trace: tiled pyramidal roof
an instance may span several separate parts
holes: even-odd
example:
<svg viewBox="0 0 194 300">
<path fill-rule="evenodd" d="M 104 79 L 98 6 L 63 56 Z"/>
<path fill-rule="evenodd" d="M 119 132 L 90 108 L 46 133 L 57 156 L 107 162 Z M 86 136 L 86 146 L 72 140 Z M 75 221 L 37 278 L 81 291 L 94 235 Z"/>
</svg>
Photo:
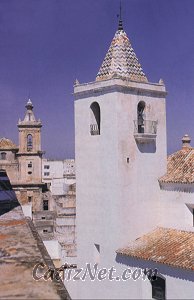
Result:
<svg viewBox="0 0 194 300">
<path fill-rule="evenodd" d="M 194 183 L 194 149 L 192 148 L 188 148 L 186 149 L 182 149 L 172 154 L 168 157 L 167 172 L 166 174 L 159 179 L 160 182 L 171 183 Z"/>
<path fill-rule="evenodd" d="M 182 139 L 183 146 L 182 149 L 172 154 L 168 157 L 167 172 L 165 175 L 160 178 L 159 177 L 159 182 L 162 183 L 176 183 L 193 184 L 194 182 L 194 147 L 193 149 L 190 145 L 191 138 L 187 135 L 185 135 Z"/>
<path fill-rule="evenodd" d="M 137 58 L 135 53 L 127 36 L 127 35 L 123 29 L 118 29 L 115 34 L 108 51 L 101 66 L 96 78 L 97 81 L 109 79 L 113 77 L 123 77 L 129 79 L 133 81 L 142 82 L 148 82 L 148 81 Z"/>
</svg>

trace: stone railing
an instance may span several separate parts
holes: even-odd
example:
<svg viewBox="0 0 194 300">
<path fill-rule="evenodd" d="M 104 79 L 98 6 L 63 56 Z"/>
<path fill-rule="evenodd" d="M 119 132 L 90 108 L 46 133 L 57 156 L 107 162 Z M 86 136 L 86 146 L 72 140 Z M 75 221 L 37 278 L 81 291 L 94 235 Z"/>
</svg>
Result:
<svg viewBox="0 0 194 300">
<path fill-rule="evenodd" d="M 153 142 L 156 140 L 157 128 L 158 121 L 144 120 L 141 121 L 141 122 L 137 120 L 134 120 L 134 135 L 136 142 L 142 143 L 146 143 Z"/>
<path fill-rule="evenodd" d="M 90 124 L 90 131 L 91 135 L 100 135 L 100 133 L 99 129 L 98 124 Z"/>
<path fill-rule="evenodd" d="M 143 122 L 138 122 L 138 120 L 134 120 L 134 133 L 137 134 L 137 133 L 144 134 L 152 134 L 156 135 L 157 133 L 157 121 L 145 120 L 141 121 Z"/>
</svg>

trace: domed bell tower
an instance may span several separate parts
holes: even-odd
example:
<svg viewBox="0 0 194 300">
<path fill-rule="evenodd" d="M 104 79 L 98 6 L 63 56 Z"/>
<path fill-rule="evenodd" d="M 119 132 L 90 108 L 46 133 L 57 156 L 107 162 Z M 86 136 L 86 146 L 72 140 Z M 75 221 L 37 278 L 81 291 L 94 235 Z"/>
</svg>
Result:
<svg viewBox="0 0 194 300">
<path fill-rule="evenodd" d="M 29 99 L 26 105 L 26 111 L 25 116 L 23 121 L 19 120 L 18 124 L 19 134 L 19 151 L 17 155 L 19 163 L 19 174 L 20 174 L 19 178 L 20 182 L 31 183 L 41 183 L 42 181 L 41 169 L 43 152 L 41 150 L 41 130 L 42 124 L 40 120 L 36 120 L 33 110 L 33 105 L 30 99 Z"/>
</svg>

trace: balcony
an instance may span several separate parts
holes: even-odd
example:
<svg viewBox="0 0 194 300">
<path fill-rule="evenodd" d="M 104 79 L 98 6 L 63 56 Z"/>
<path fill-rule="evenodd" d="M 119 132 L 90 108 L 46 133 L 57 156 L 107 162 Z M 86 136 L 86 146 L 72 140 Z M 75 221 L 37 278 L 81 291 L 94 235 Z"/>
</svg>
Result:
<svg viewBox="0 0 194 300">
<path fill-rule="evenodd" d="M 148 143 L 153 142 L 156 140 L 157 130 L 157 121 L 145 120 L 142 121 L 140 125 L 138 122 L 138 120 L 134 120 L 134 135 L 136 142 L 143 143 Z"/>
<path fill-rule="evenodd" d="M 100 132 L 98 124 L 90 124 L 90 131 L 91 135 L 100 135 Z"/>
</svg>

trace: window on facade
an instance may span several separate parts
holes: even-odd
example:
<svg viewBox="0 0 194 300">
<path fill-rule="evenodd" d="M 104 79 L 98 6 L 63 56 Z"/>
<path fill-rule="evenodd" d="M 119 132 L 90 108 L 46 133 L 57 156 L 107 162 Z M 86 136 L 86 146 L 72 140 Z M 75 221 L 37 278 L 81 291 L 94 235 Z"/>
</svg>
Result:
<svg viewBox="0 0 194 300">
<path fill-rule="evenodd" d="M 99 263 L 100 261 L 100 245 L 98 244 L 94 244 L 94 261 L 95 263 Z"/>
<path fill-rule="evenodd" d="M 100 107 L 98 103 L 97 102 L 93 102 L 90 107 L 90 131 L 91 135 L 100 135 L 100 128 L 101 118 Z"/>
<path fill-rule="evenodd" d="M 188 218 L 190 218 L 190 222 L 191 226 L 193 226 L 194 228 L 194 204 L 186 204 L 186 205 L 189 210 L 191 214 L 192 215 Z"/>
<path fill-rule="evenodd" d="M 28 174 L 31 175 L 33 173 L 30 171 L 28 171 Z"/>
<path fill-rule="evenodd" d="M 44 176 L 49 176 L 51 174 L 48 172 L 44 172 Z"/>
<path fill-rule="evenodd" d="M 165 294 L 166 293 L 165 288 L 166 290 L 165 278 L 161 277 L 162 276 L 157 276 L 156 280 L 151 281 L 152 287 L 152 298 L 158 300 L 164 300 L 166 299 Z"/>
<path fill-rule="evenodd" d="M 2 160 L 6 160 L 6 152 L 2 152 L 1 154 L 1 158 Z"/>
<path fill-rule="evenodd" d="M 43 200 L 43 210 L 48 210 L 48 200 Z"/>
<path fill-rule="evenodd" d="M 43 233 L 47 233 L 49 231 L 47 229 L 43 229 Z"/>
<path fill-rule="evenodd" d="M 28 168 L 32 168 L 32 162 L 31 162 L 29 163 L 28 164 Z"/>
<path fill-rule="evenodd" d="M 27 151 L 32 151 L 33 145 L 33 138 L 31 134 L 28 134 L 27 137 Z"/>
<path fill-rule="evenodd" d="M 145 117 L 144 116 L 144 112 L 143 114 L 145 107 L 145 103 L 144 101 L 140 101 L 138 104 L 137 109 L 137 115 L 138 129 L 138 133 L 144 133 L 144 121 Z"/>
<path fill-rule="evenodd" d="M 48 165 L 44 165 L 44 169 L 49 169 L 51 167 Z"/>
<path fill-rule="evenodd" d="M 28 202 L 32 202 L 32 196 L 28 196 Z"/>
<path fill-rule="evenodd" d="M 45 219 L 45 215 L 44 217 L 43 215 L 41 219 Z"/>
</svg>

